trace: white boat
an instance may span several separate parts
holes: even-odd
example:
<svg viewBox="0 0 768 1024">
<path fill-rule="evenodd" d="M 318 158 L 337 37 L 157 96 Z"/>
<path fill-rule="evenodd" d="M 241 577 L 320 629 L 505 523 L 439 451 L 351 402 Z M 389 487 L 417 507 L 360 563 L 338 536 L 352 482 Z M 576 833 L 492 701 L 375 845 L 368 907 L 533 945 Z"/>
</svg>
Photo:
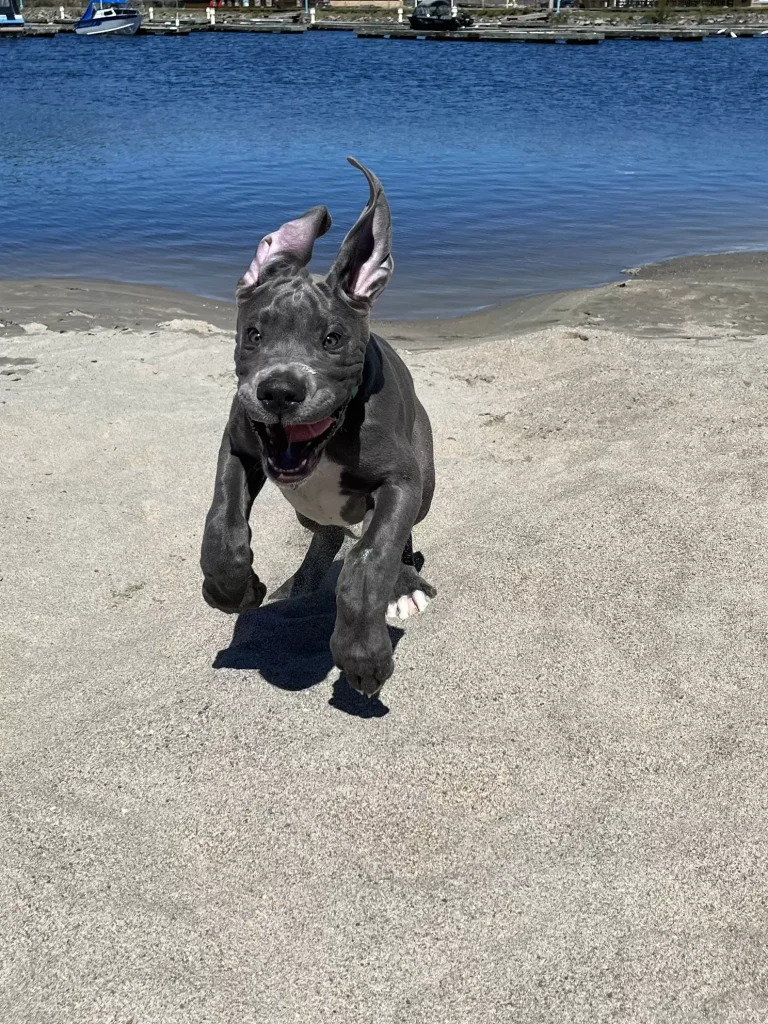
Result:
<svg viewBox="0 0 768 1024">
<path fill-rule="evenodd" d="M 73 28 L 77 35 L 135 35 L 141 25 L 142 13 L 127 6 L 126 0 L 114 0 L 105 7 L 103 0 L 91 0 L 85 13 Z"/>
<path fill-rule="evenodd" d="M 9 35 L 19 35 L 23 33 L 25 24 L 24 20 L 20 13 L 17 0 L 0 0 L 0 35 L 4 36 Z"/>
</svg>

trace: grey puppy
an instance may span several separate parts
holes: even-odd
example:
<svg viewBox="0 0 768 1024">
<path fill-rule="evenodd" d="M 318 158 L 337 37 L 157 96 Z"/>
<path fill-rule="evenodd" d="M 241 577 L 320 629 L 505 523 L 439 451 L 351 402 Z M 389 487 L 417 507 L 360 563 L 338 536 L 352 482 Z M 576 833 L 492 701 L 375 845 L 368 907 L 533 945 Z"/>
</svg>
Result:
<svg viewBox="0 0 768 1024">
<path fill-rule="evenodd" d="M 431 428 L 406 365 L 385 340 L 370 332 L 371 305 L 388 283 L 392 273 L 390 209 L 380 181 L 351 157 L 350 162 L 365 174 L 371 191 L 367 206 L 344 240 L 328 276 L 311 275 L 307 269 L 315 240 L 329 229 L 332 220 L 325 206 L 316 207 L 261 239 L 252 263 L 237 287 L 238 310 L 235 359 L 238 387 L 220 449 L 213 502 L 206 520 L 201 559 L 204 599 L 215 608 L 233 614 L 260 607 L 267 590 L 252 569 L 250 517 L 252 503 L 269 477 L 295 509 L 300 522 L 314 533 L 306 558 L 290 583 L 292 594 L 315 589 L 332 565 L 353 525 L 362 523 L 362 534 L 347 553 L 336 587 L 337 615 L 331 642 L 332 657 L 353 688 L 369 696 L 377 694 L 394 669 L 392 646 L 386 624 L 386 614 L 404 617 L 422 610 L 436 591 L 419 574 L 422 560 L 413 550 L 411 531 L 429 511 L 435 483 Z"/>
</svg>

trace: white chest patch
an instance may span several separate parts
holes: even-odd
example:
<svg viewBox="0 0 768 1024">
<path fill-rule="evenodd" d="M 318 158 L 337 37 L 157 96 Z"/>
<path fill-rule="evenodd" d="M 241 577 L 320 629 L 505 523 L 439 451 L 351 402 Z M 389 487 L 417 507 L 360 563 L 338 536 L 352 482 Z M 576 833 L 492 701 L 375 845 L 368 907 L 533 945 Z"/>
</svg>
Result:
<svg viewBox="0 0 768 1024">
<path fill-rule="evenodd" d="M 331 462 L 323 456 L 317 467 L 308 479 L 297 485 L 279 485 L 283 495 L 298 512 L 319 525 L 328 525 L 348 526 L 348 522 L 342 516 L 342 511 L 349 501 L 349 495 L 344 495 L 340 489 L 341 467 Z"/>
</svg>

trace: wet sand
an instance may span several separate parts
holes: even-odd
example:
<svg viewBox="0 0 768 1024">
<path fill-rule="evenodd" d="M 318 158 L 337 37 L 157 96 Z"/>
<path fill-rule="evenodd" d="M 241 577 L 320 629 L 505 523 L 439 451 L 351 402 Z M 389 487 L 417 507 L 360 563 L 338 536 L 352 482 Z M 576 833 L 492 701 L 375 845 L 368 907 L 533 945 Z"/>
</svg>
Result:
<svg viewBox="0 0 768 1024">
<path fill-rule="evenodd" d="M 412 349 L 446 348 L 515 337 L 551 327 L 581 325 L 591 321 L 613 330 L 667 333 L 689 323 L 733 327 L 748 334 L 759 333 L 766 324 L 765 309 L 768 304 L 768 253 L 742 253 L 681 258 L 624 271 L 626 280 L 596 288 L 549 293 L 515 300 L 459 318 L 408 321 L 394 320 L 377 322 L 375 328 L 397 346 Z M 79 329 L 151 330 L 168 321 L 182 319 L 200 320 L 224 330 L 234 330 L 236 305 L 153 286 L 66 279 L 0 280 L 0 338 L 23 334 L 20 323 L 39 322 L 56 331 Z"/>
<path fill-rule="evenodd" d="M 455 320 L 380 326 L 403 349 L 434 425 L 439 486 L 432 512 L 415 537 L 439 595 L 423 616 L 395 630 L 397 672 L 373 705 L 350 693 L 329 664 L 332 595 L 272 604 L 235 622 L 202 603 L 197 558 L 219 440 L 232 392 L 232 306 L 142 287 L 64 281 L 0 283 L 0 606 L 0 748 L 2 752 L 0 1018 L 9 1024 L 199 1024 L 327 1024 L 571 1024 L 762 1024 L 768 1017 L 766 893 L 768 550 L 768 256 L 699 257 L 641 269 L 621 285 L 533 299 Z M 255 568 L 272 589 L 294 572 L 308 539 L 273 488 L 260 495 L 253 514 Z"/>
</svg>

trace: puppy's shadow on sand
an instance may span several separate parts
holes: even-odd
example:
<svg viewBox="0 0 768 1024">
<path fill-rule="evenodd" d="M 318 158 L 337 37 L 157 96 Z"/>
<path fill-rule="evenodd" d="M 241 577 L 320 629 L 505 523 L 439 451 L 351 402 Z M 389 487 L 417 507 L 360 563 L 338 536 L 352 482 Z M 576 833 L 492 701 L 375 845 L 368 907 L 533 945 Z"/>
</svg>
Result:
<svg viewBox="0 0 768 1024">
<path fill-rule="evenodd" d="M 324 680 L 334 667 L 329 645 L 335 622 L 336 608 L 334 586 L 340 566 L 320 590 L 312 594 L 277 601 L 238 616 L 229 647 L 219 651 L 212 667 L 257 671 L 271 684 L 284 690 L 295 692 L 307 689 Z M 382 717 L 390 710 L 377 698 L 369 699 L 352 690 L 342 673 L 333 683 L 333 694 L 329 702 L 332 707 L 358 717 Z M 388 627 L 394 648 L 405 632 L 401 629 Z"/>
</svg>

